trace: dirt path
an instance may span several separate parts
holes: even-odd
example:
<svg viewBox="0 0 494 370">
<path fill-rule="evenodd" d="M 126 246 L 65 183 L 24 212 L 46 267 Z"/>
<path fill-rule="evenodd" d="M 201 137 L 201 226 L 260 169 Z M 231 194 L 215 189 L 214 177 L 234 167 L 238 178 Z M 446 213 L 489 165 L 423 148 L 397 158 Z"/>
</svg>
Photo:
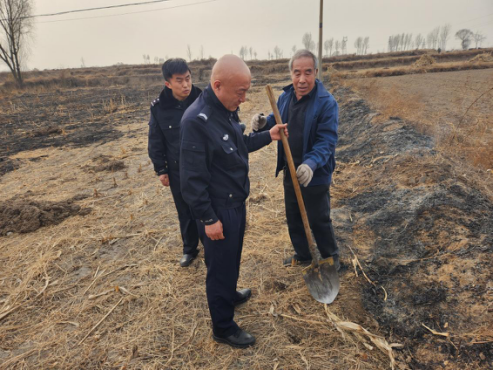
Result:
<svg viewBox="0 0 494 370">
<path fill-rule="evenodd" d="M 8 157 L 21 163 L 18 169 L 0 177 L 0 198 L 4 207 L 10 207 L 36 200 L 32 212 L 18 213 L 21 221 L 49 213 L 68 217 L 23 234 L 9 224 L 0 238 L 0 337 L 0 368 L 181 368 L 389 369 L 391 360 L 363 335 L 340 334 L 322 305 L 315 302 L 307 292 L 299 269 L 284 269 L 280 262 L 291 250 L 284 217 L 281 179 L 274 179 L 275 145 L 271 145 L 251 155 L 251 195 L 248 205 L 248 224 L 239 285 L 253 288 L 254 298 L 237 312 L 238 323 L 258 336 L 258 345 L 242 352 L 213 343 L 204 289 L 205 267 L 201 257 L 187 270 L 177 266 L 181 251 L 176 216 L 170 193 L 158 183 L 146 154 L 147 101 L 140 101 L 130 110 L 107 114 L 117 135 L 85 146 L 43 147 Z M 329 308 L 331 314 L 362 326 L 392 343 L 403 343 L 404 349 L 393 350 L 398 369 L 434 369 L 489 368 L 492 358 L 492 208 L 489 200 L 475 189 L 474 183 L 457 171 L 456 164 L 434 152 L 433 140 L 418 133 L 398 117 L 379 124 L 370 122 L 376 113 L 349 91 L 341 88 L 335 94 L 342 107 L 337 171 L 332 189 L 332 215 L 342 252 L 341 294 Z M 246 122 L 254 112 L 270 111 L 260 77 L 240 115 Z M 351 247 L 372 283 L 366 280 L 358 267 L 355 275 Z M 56 210 L 61 201 L 81 208 L 71 213 Z M 275 76 L 271 79 L 277 92 L 286 81 Z M 434 335 L 422 325 L 439 332 L 447 332 L 449 337 Z"/>
</svg>

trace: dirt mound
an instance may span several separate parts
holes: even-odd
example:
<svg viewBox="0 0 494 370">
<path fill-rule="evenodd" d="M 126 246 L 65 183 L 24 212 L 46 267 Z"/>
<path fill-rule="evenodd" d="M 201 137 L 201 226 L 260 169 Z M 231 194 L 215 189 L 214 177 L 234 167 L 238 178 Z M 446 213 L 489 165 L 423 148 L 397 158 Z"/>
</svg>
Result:
<svg viewBox="0 0 494 370">
<path fill-rule="evenodd" d="M 461 368 L 483 367 L 492 362 L 492 314 L 487 313 L 486 308 L 492 306 L 492 296 L 488 293 L 492 288 L 492 204 L 488 197 L 476 189 L 476 184 L 467 176 L 457 174 L 458 164 L 436 153 L 431 138 L 417 133 L 410 124 L 397 117 L 390 117 L 385 123 L 373 123 L 374 114 L 363 100 L 352 98 L 349 91 L 341 89 L 336 93 L 340 106 L 340 139 L 337 155 L 340 164 L 336 176 L 336 184 L 344 183 L 346 188 L 355 189 L 355 193 L 340 191 L 337 185 L 333 190 L 338 205 L 350 210 L 353 220 L 351 239 L 345 240 L 365 263 L 367 274 L 373 283 L 364 285 L 362 291 L 364 308 L 376 318 L 380 326 L 410 350 L 411 357 L 408 361 L 413 368 L 430 368 L 447 361 L 454 361 Z M 428 328 L 440 332 L 448 332 L 449 341 L 443 336 L 434 336 Z"/>
<path fill-rule="evenodd" d="M 480 54 L 469 60 L 469 62 L 473 63 L 488 62 L 493 62 L 493 57 L 491 54 L 487 53 L 482 53 L 484 54 Z"/>
<path fill-rule="evenodd" d="M 422 67 L 431 65 L 436 63 L 436 59 L 431 56 L 432 55 L 424 54 L 413 64 L 416 67 Z"/>
<path fill-rule="evenodd" d="M 27 233 L 35 231 L 43 226 L 54 225 L 58 224 L 67 218 L 76 215 L 86 215 L 91 212 L 91 208 L 82 208 L 73 202 L 84 198 L 79 196 L 65 201 L 56 202 L 40 201 L 35 201 L 27 199 L 19 200 L 12 199 L 0 203 L 0 236 L 4 236 L 11 232 L 20 233 Z"/>
</svg>

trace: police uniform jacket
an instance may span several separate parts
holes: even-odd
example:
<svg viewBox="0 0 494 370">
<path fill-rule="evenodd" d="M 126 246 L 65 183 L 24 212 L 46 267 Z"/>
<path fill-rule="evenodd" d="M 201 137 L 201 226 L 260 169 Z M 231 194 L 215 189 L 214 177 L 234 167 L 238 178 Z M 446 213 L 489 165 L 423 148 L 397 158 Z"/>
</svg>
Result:
<svg viewBox="0 0 494 370">
<path fill-rule="evenodd" d="M 180 121 L 185 111 L 196 99 L 201 93 L 200 89 L 192 85 L 191 93 L 184 101 L 180 101 L 174 98 L 172 90 L 167 87 L 163 89 L 159 97 L 151 103 L 151 112 L 149 124 L 148 152 L 154 166 L 154 169 L 158 175 L 167 174 L 169 166 L 175 166 L 178 171 L 178 166 L 180 147 Z"/>
<path fill-rule="evenodd" d="M 248 154 L 263 147 L 272 141 L 268 131 L 243 135 L 239 124 L 238 109 L 234 112 L 228 111 L 218 99 L 209 85 L 195 102 L 189 107 L 182 118 L 181 129 L 180 173 L 181 183 L 181 191 L 184 199 L 191 209 L 192 216 L 207 225 L 215 224 L 218 220 L 215 209 L 222 208 L 231 208 L 241 205 L 249 195 L 250 187 L 248 175 Z"/>
</svg>

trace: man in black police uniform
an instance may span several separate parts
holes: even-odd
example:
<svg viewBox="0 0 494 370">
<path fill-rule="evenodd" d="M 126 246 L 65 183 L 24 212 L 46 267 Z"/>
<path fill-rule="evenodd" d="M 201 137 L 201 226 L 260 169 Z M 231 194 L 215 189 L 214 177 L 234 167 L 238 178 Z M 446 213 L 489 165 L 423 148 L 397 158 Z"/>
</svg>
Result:
<svg viewBox="0 0 494 370">
<path fill-rule="evenodd" d="M 234 307 L 247 301 L 251 295 L 250 289 L 236 290 L 240 264 L 246 217 L 245 201 L 249 194 L 250 187 L 248 175 L 248 153 L 259 149 L 275 140 L 280 140 L 280 128 L 286 129 L 286 125 L 276 125 L 271 130 L 255 134 L 243 135 L 239 124 L 238 106 L 245 101 L 247 91 L 250 87 L 251 77 L 249 69 L 241 59 L 233 55 L 225 55 L 217 61 L 213 68 L 210 84 L 184 115 L 181 124 L 181 146 L 180 163 L 181 185 L 183 197 L 191 209 L 192 215 L 198 220 L 199 230 L 203 238 L 207 269 L 206 288 L 207 298 L 213 326 L 213 339 L 235 347 L 244 348 L 255 343 L 255 338 L 244 330 L 240 329 L 234 321 Z"/>
<path fill-rule="evenodd" d="M 188 267 L 198 254 L 198 248 L 199 236 L 196 223 L 191 216 L 188 205 L 184 202 L 180 189 L 179 162 L 180 140 L 180 122 L 185 111 L 196 99 L 202 91 L 198 88 L 192 85 L 191 72 L 185 60 L 181 59 L 169 59 L 162 65 L 162 70 L 165 81 L 165 86 L 160 95 L 151 105 L 151 115 L 149 125 L 148 151 L 156 172 L 162 184 L 166 187 L 170 187 L 178 214 L 183 245 L 183 256 L 180 262 L 181 267 Z"/>
</svg>

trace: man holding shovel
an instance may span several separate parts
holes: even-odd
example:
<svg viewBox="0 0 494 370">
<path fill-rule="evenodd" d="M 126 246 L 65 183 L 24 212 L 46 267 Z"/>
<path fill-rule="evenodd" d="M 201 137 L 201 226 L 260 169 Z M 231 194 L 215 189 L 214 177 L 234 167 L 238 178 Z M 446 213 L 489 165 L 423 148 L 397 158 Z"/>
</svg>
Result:
<svg viewBox="0 0 494 370">
<path fill-rule="evenodd" d="M 288 122 L 288 129 L 290 133 L 288 140 L 296 170 L 296 175 L 300 184 L 310 226 L 322 259 L 332 257 L 337 271 L 339 268 L 339 254 L 330 216 L 330 195 L 329 188 L 335 165 L 335 148 L 337 140 L 338 116 L 338 105 L 334 98 L 317 78 L 317 59 L 314 54 L 307 50 L 298 50 L 289 62 L 292 84 L 284 88 L 277 104 L 283 122 Z M 283 170 L 286 215 L 289 233 L 295 251 L 293 255 L 283 260 L 284 266 L 309 265 L 312 259 L 300 211 L 287 164 L 287 158 L 280 141 L 278 145 L 278 157 L 276 175 Z M 273 114 L 266 117 L 260 113 L 252 117 L 251 124 L 254 132 L 270 129 L 276 124 Z"/>
<path fill-rule="evenodd" d="M 246 302 L 251 296 L 250 289 L 236 290 L 239 273 L 246 217 L 245 201 L 249 194 L 250 186 L 248 175 L 248 153 L 258 150 L 275 140 L 280 140 L 280 128 L 284 129 L 287 135 L 286 125 L 275 125 L 268 131 L 243 136 L 239 121 L 238 108 L 245 101 L 251 82 L 250 70 L 241 58 L 233 55 L 225 55 L 216 62 L 212 70 L 210 84 L 199 97 L 187 110 L 182 118 L 181 130 L 180 171 L 182 194 L 197 222 L 204 246 L 206 267 L 207 265 L 206 288 L 207 299 L 212 321 L 214 340 L 234 347 L 245 348 L 255 343 L 255 337 L 239 328 L 233 319 L 235 306 Z"/>
</svg>

